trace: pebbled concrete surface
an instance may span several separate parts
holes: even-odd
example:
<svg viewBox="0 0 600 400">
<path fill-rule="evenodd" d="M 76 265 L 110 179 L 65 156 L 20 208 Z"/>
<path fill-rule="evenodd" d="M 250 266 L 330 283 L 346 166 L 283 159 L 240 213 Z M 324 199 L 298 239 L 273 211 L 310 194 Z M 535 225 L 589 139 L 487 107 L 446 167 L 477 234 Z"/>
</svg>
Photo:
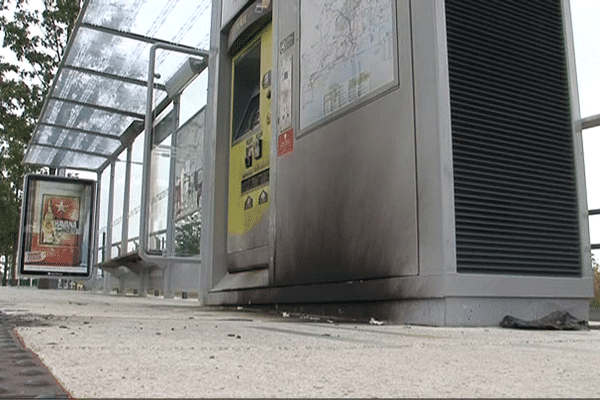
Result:
<svg viewBox="0 0 600 400">
<path fill-rule="evenodd" d="M 337 397 L 597 397 L 600 390 L 597 368 L 600 363 L 600 330 L 568 332 L 507 330 L 495 327 L 483 328 L 440 328 L 417 326 L 341 323 L 305 316 L 232 309 L 200 308 L 196 300 L 171 300 L 110 296 L 83 292 L 51 291 L 26 288 L 0 288 L 0 310 L 13 309 L 12 315 L 22 322 L 16 331 L 74 397 Z"/>
</svg>

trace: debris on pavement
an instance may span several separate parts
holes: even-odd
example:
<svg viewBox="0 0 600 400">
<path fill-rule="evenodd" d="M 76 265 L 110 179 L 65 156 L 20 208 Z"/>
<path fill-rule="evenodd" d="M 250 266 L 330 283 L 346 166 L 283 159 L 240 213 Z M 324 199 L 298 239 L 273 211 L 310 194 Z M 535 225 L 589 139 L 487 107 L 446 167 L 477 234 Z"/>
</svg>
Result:
<svg viewBox="0 0 600 400">
<path fill-rule="evenodd" d="M 500 326 L 504 328 L 521 329 L 561 330 L 588 330 L 589 326 L 587 321 L 581 320 L 576 318 L 566 311 L 555 311 L 542 318 L 530 321 L 523 320 L 509 315 L 505 316 L 500 323 Z"/>
</svg>

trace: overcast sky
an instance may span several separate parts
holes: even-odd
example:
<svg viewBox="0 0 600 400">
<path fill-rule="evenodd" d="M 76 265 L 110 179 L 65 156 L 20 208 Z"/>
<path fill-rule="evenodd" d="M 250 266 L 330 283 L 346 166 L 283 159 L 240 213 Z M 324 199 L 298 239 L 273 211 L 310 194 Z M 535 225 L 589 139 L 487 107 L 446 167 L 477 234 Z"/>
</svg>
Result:
<svg viewBox="0 0 600 400">
<path fill-rule="evenodd" d="M 581 113 L 582 117 L 600 114 L 600 0 L 571 0 L 572 17 L 577 69 L 578 87 Z M 583 131 L 585 161 L 586 165 L 586 175 L 589 209 L 600 209 L 600 127 Z M 591 243 L 600 243 L 600 216 L 591 216 L 590 221 Z M 594 252 L 600 255 L 598 251 Z"/>
<path fill-rule="evenodd" d="M 580 103 L 581 113 L 583 117 L 593 115 L 600 114 L 600 104 L 598 95 L 600 92 L 600 76 L 598 68 L 600 64 L 600 0 L 571 0 L 572 15 L 579 90 Z"/>
</svg>

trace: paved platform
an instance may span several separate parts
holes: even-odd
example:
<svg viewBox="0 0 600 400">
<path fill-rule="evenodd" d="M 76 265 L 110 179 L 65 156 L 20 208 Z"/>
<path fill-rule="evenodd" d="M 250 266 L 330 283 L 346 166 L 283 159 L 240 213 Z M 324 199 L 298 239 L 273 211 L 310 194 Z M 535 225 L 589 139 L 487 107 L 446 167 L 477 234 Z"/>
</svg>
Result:
<svg viewBox="0 0 600 400">
<path fill-rule="evenodd" d="M 527 397 L 548 398 L 597 397 L 600 391 L 597 367 L 600 363 L 600 330 L 578 331 L 536 331 L 508 330 L 497 327 L 479 328 L 440 328 L 416 326 L 345 323 L 315 317 L 239 309 L 200 308 L 196 300 L 121 297 L 81 292 L 11 288 L 0 288 L 0 312 L 17 326 L 15 330 L 28 348 L 34 352 L 74 398 L 158 397 L 162 398 L 201 397 L 379 397 Z"/>
</svg>

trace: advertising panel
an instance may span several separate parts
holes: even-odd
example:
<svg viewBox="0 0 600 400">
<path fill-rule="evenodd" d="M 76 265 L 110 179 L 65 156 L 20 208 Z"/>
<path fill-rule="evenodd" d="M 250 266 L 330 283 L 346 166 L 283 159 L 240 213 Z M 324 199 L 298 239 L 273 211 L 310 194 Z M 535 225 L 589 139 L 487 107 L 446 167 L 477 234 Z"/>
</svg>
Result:
<svg viewBox="0 0 600 400">
<path fill-rule="evenodd" d="M 19 242 L 19 273 L 24 276 L 69 277 L 85 278 L 91 275 L 91 254 L 90 247 L 93 236 L 93 226 L 95 182 L 90 180 L 84 180 L 44 175 L 28 174 L 25 179 Z"/>
</svg>

